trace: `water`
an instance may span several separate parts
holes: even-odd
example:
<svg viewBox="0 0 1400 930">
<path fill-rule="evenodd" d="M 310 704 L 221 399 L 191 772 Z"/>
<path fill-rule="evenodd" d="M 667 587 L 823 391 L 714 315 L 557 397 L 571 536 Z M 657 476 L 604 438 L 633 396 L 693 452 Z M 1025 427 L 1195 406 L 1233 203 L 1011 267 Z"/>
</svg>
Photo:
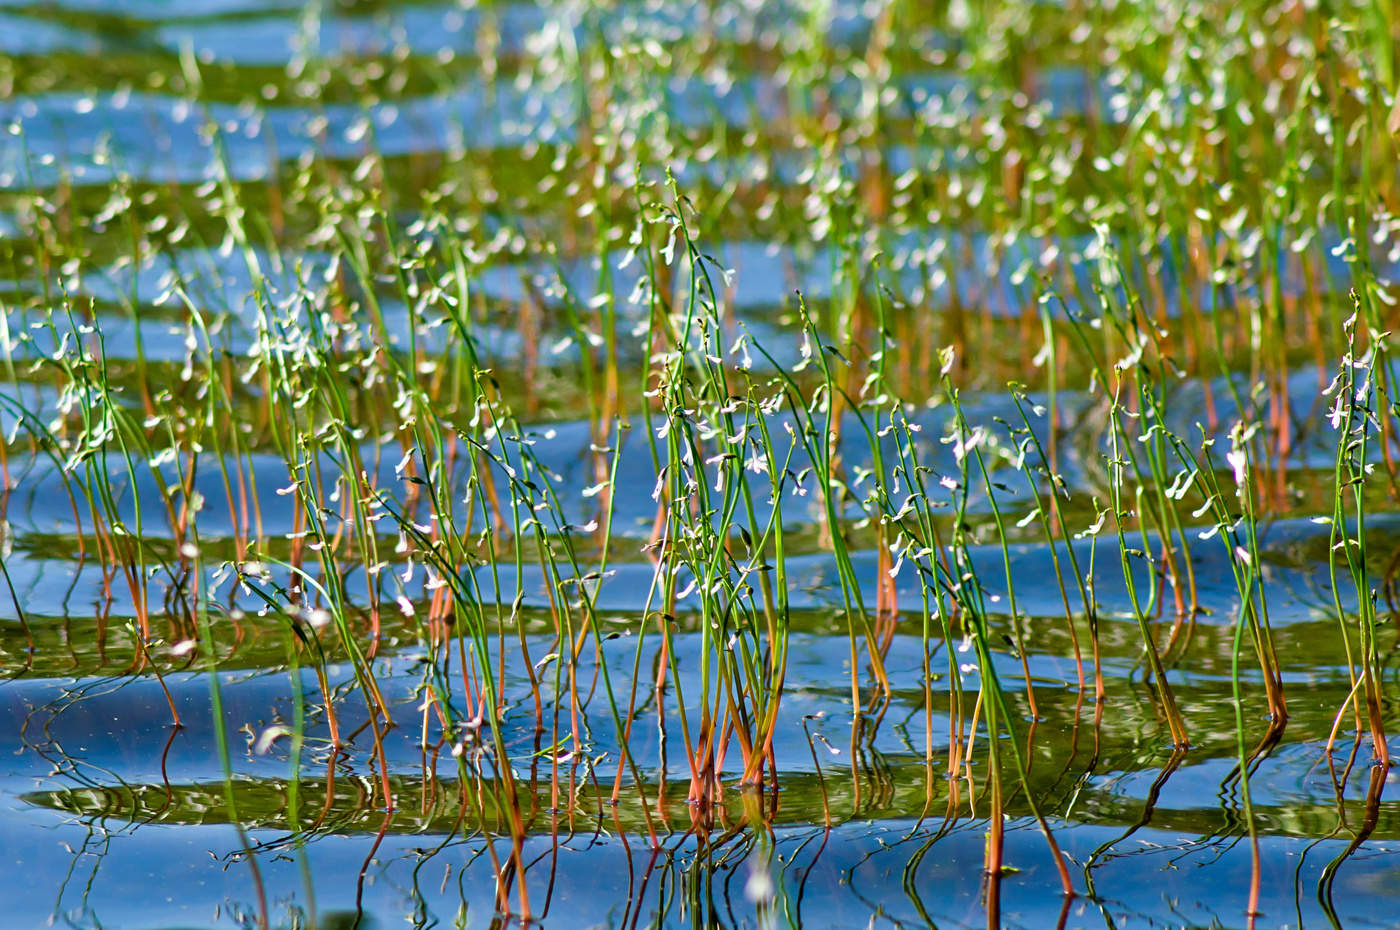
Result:
<svg viewBox="0 0 1400 930">
<path fill-rule="evenodd" d="M 1259 397 L 1246 369 L 1164 382 L 1166 427 L 1214 443 L 1223 475 L 1233 421 L 1277 409 L 1289 446 L 1260 481 L 1259 560 L 1289 720 L 1271 728 L 1255 653 L 1237 648 L 1239 550 L 1202 509 L 1174 538 L 1201 610 L 1178 624 L 1169 582 L 1095 526 L 1113 481 L 1103 393 L 1070 361 L 1052 394 L 1043 380 L 1033 270 L 1053 251 L 1065 300 L 1046 311 L 1059 324 L 1088 312 L 1096 283 L 1115 301 L 1128 293 L 1103 258 L 1121 248 L 1129 284 L 1153 291 L 1163 323 L 1248 307 L 1262 290 L 1248 275 L 1217 292 L 1190 277 L 1178 242 L 1072 228 L 1002 231 L 896 202 L 924 175 L 986 188 L 990 158 L 955 132 L 1006 107 L 1089 132 L 1132 126 L 1139 76 L 1050 59 L 1028 81 L 954 66 L 963 42 L 935 15 L 911 23 L 885 82 L 852 65 L 813 87 L 793 77 L 805 35 L 848 64 L 862 61 L 882 7 L 842 0 L 815 14 L 800 3 L 484 5 L 0 0 L 0 126 L 0 279 L 6 350 L 0 424 L 7 439 L 0 603 L 0 860 L 25 883 L 2 922 L 15 928 L 503 926 L 525 907 L 545 926 L 1244 926 L 1254 879 L 1262 926 L 1390 926 L 1400 830 L 1389 771 L 1373 767 L 1361 720 L 1340 711 L 1354 691 L 1356 587 L 1330 567 L 1336 438 L 1306 336 L 1289 345 L 1273 394 Z M 906 431 L 846 410 L 838 420 L 840 466 L 856 476 L 915 453 L 937 491 L 941 533 L 967 518 L 966 564 L 987 617 L 991 667 L 981 667 L 968 630 L 924 618 L 930 560 L 890 557 L 859 477 L 834 508 L 850 557 L 836 558 L 802 418 L 789 405 L 762 417 L 789 481 L 759 463 L 739 475 L 754 505 L 713 521 L 733 558 L 679 570 L 667 603 L 653 543 L 668 470 L 640 413 L 654 307 L 685 303 L 691 273 L 711 273 L 723 319 L 676 341 L 759 378 L 812 369 L 824 356 L 800 330 L 795 291 L 834 348 L 875 266 L 889 289 Z M 742 548 L 776 523 L 786 543 L 785 683 L 771 723 L 775 769 L 756 791 L 737 743 L 711 759 L 722 789 L 707 804 L 688 797 L 702 695 L 719 693 L 718 656 L 750 648 L 766 676 L 765 631 L 710 612 L 705 586 L 729 587 L 756 615 L 770 568 Z M 458 405 L 435 472 L 406 436 L 383 358 L 401 358 L 434 399 L 459 398 L 467 351 L 513 408 L 486 450 Z M 711 217 L 697 259 L 681 253 L 660 281 L 627 239 L 633 182 L 656 181 L 667 166 Z M 273 342 L 311 368 L 341 360 L 350 437 L 278 447 L 299 406 L 265 379 Z M 960 772 L 949 775 L 949 746 L 969 746 L 968 714 L 993 674 L 1005 692 L 1011 727 L 996 738 L 1005 771 L 1018 756 L 1026 782 L 1006 782 L 1004 871 L 986 876 L 989 746 L 980 731 Z M 336 224 L 381 249 L 385 230 L 352 219 L 376 189 L 401 241 L 469 256 L 470 295 L 455 317 L 450 265 L 356 267 Z M 1275 261 L 1279 294 L 1341 309 L 1349 239 L 1324 226 L 1314 266 L 1273 240 L 1243 264 Z M 1037 520 L 1046 483 L 1019 462 L 1010 379 L 1034 381 L 1023 408 L 1037 435 L 1056 435 L 1064 521 L 1082 537 L 1048 544 Z M 1135 601 L 1162 590 L 1147 611 L 1192 748 L 1174 752 L 1160 698 L 1149 679 Z M 1400 524 L 1381 502 L 1363 530 L 1380 613 L 1388 621 Z M 896 193 L 861 231 L 837 228 L 867 166 L 878 163 Z M 958 413 L 984 433 L 988 472 L 959 503 Z M 450 519 L 468 525 L 449 565 L 406 554 L 413 524 L 424 541 Z M 972 383 L 955 406 L 938 392 L 935 347 L 955 340 Z M 361 474 L 405 515 L 371 525 L 347 503 Z M 61 442 L 97 434 L 111 409 L 157 438 L 145 449 L 116 427 L 84 454 Z M 825 153 L 783 134 L 813 115 L 851 138 Z M 1400 276 L 1395 229 L 1376 232 L 1372 265 L 1381 286 Z M 317 487 L 322 535 L 341 562 L 322 562 L 295 482 Z M 606 72 L 590 55 L 606 41 L 647 64 Z M 857 597 L 876 617 L 879 663 L 852 618 Z M 1163 535 L 1130 519 L 1126 545 L 1161 554 Z M 482 726 L 487 679 L 498 692 L 500 750 Z M 428 519 L 424 474 L 454 490 L 445 510 Z M 457 585 L 479 614 L 443 614 L 441 589 Z M 195 467 L 174 433 L 208 422 Z M 1078 894 L 1063 897 L 1042 814 Z M 500 522 L 482 533 L 482 498 L 495 493 Z M 1383 633 L 1381 676 L 1392 685 L 1393 635 Z M 626 432 L 608 418 L 609 402 L 633 413 Z M 234 373 L 210 390 L 202 363 Z M 251 208 L 231 217 L 224 186 Z M 1035 14 L 1068 34 L 1052 4 Z"/>
</svg>

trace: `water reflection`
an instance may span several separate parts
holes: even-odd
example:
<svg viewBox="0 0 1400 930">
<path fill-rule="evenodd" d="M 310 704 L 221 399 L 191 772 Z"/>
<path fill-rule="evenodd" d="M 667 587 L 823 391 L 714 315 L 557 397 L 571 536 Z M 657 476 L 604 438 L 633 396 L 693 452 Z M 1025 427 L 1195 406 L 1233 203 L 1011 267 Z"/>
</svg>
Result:
<svg viewBox="0 0 1400 930">
<path fill-rule="evenodd" d="M 975 13 L 964 5 L 912 26 L 899 58 L 879 59 L 892 21 L 870 3 L 340 4 L 276 0 L 0 2 L 0 225 L 3 358 L 0 529 L 0 858 L 41 893 L 13 896 L 14 925 L 342 927 L 549 923 L 638 927 L 1047 926 L 1388 921 L 1400 820 L 1362 719 L 1354 611 L 1393 606 L 1400 547 L 1394 514 L 1332 523 L 1338 448 L 1326 381 L 1303 351 L 1329 351 L 1323 330 L 1282 339 L 1266 373 L 1161 377 L 1166 429 L 1226 450 L 1235 420 L 1263 421 L 1258 495 L 1272 505 L 1250 554 L 1203 507 L 1178 526 L 1148 514 L 1153 490 L 1187 496 L 1182 474 L 1126 489 L 1124 546 L 1099 534 L 1121 444 L 1149 446 L 1147 428 L 1104 439 L 1108 416 L 1142 419 L 1150 394 L 1116 410 L 1062 354 L 1077 322 L 1103 341 L 1134 292 L 1153 327 L 1195 321 L 1251 350 L 1268 306 L 1287 330 L 1298 300 L 1323 308 L 1354 283 L 1358 235 L 1319 223 L 1299 249 L 1287 229 L 1195 227 L 1167 237 L 1134 221 L 1092 234 L 1076 215 L 1026 223 L 1013 132 L 1053 149 L 1033 183 L 1095 188 L 1117 135 L 1166 132 L 1196 106 L 1181 89 L 1153 90 L 1129 64 L 1098 70 L 1073 50 L 975 62 L 941 24 Z M 745 430 L 772 432 L 775 463 L 722 472 L 744 447 L 676 403 L 664 428 L 645 418 L 657 386 L 662 333 L 706 277 L 713 319 L 675 339 L 677 382 L 714 364 L 758 394 L 839 359 L 819 394 L 858 393 L 869 362 L 838 346 L 889 338 L 890 370 L 864 385 L 910 399 L 844 408 L 824 425 L 765 395 Z M 720 204 L 694 252 L 677 251 L 677 227 L 634 201 L 666 172 Z M 1400 274 L 1400 237 L 1384 222 L 1363 236 L 1377 301 Z M 988 388 L 930 400 L 945 342 Z M 687 468 L 726 503 L 710 512 L 665 498 L 666 483 Z M 280 399 L 267 369 L 285 357 L 332 375 Z M 1261 670 L 1240 630 L 1254 602 L 1282 646 Z M 662 527 L 668 504 L 710 548 L 682 567 Z M 345 233 L 370 248 L 402 240 L 391 261 L 359 267 Z M 308 392 L 330 391 L 343 409 L 297 421 Z M 1054 478 L 1031 467 L 1030 433 L 1053 444 Z M 1164 682 L 1189 726 L 1190 749 L 1168 729 Z M 835 50 L 844 65 L 816 84 L 808 55 Z M 657 451 L 677 423 L 701 437 L 671 457 Z M 1357 454 L 1363 472 L 1394 456 L 1384 436 Z M 1013 396 L 1002 384 L 1041 373 L 1056 387 Z M 1346 399 L 1373 416 L 1383 396 L 1369 381 Z M 737 403 L 738 382 L 703 387 L 705 402 Z M 1274 680 L 1286 688 L 1287 718 L 1263 701 Z M 1379 680 L 1393 678 L 1391 639 L 1376 651 Z M 1164 670 L 1145 673 L 1144 643 L 1161 645 Z M 780 555 L 752 542 L 769 526 L 784 538 Z M 945 496 L 916 514 L 917 480 Z M 420 425 L 442 430 L 431 468 Z M 1199 256 L 1231 252 L 1218 281 Z M 493 404 L 518 395 L 523 422 Z M 1336 552 L 1368 551 L 1344 574 Z M 987 469 L 967 488 L 972 452 Z"/>
</svg>

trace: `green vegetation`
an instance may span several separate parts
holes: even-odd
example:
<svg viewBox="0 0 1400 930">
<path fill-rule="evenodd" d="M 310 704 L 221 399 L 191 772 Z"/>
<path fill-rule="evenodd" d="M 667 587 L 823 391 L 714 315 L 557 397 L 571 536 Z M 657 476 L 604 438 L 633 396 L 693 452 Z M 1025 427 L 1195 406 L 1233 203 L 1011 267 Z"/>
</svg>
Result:
<svg viewBox="0 0 1400 930">
<path fill-rule="evenodd" d="M 296 858 L 311 924 L 316 841 L 365 834 L 355 907 L 385 835 L 423 834 L 418 862 L 461 843 L 485 864 L 498 917 L 550 918 L 560 848 L 592 832 L 664 867 L 657 889 L 629 888 L 607 921 L 705 922 L 718 894 L 763 926 L 809 922 L 783 830 L 890 821 L 914 921 L 932 921 L 917 872 L 969 828 L 985 836 L 977 901 L 942 922 L 1042 922 L 1000 910 L 1003 884 L 1022 882 L 1066 922 L 1074 899 L 1104 920 L 1148 906 L 1104 876 L 1148 826 L 1247 852 L 1206 906 L 1234 925 L 1303 909 L 1296 838 L 1325 848 L 1312 917 L 1339 925 L 1355 902 L 1333 900 L 1333 880 L 1358 850 L 1400 834 L 1382 800 L 1393 732 L 1400 403 L 1391 348 L 1400 261 L 1398 11 L 1392 3 L 954 4 L 715 3 L 442 6 L 314 2 L 302 9 L 24 8 L 5 16 L 34 46 L 0 55 L 0 236 L 5 614 L 0 639 L 21 745 L 55 768 L 40 787 L 10 767 L 6 794 L 96 826 L 234 824 L 251 877 L 246 923 L 278 922 L 258 864 Z M 120 707 L 110 738 L 132 755 L 103 776 L 69 753 L 75 734 L 112 726 L 93 705 Z M 430 924 L 419 864 L 412 870 L 413 921 Z M 743 892 L 710 889 L 710 869 L 747 875 Z M 165 771 L 178 745 L 200 747 L 205 763 Z M 1209 796 L 1158 803 L 1174 778 Z M 1321 778 L 1326 792 L 1301 798 L 1280 786 Z"/>
</svg>

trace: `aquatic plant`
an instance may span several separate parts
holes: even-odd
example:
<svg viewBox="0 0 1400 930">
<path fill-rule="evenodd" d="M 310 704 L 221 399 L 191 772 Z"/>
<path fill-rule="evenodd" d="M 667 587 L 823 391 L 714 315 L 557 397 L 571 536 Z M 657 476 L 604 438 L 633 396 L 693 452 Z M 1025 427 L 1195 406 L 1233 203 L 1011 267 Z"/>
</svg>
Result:
<svg viewBox="0 0 1400 930">
<path fill-rule="evenodd" d="M 247 887 L 212 900 L 243 925 L 333 925 L 335 907 L 432 923 L 482 907 L 501 919 L 546 920 L 578 899 L 578 861 L 597 876 L 597 919 L 633 925 L 864 922 L 876 911 L 917 922 L 1067 924 L 1085 908 L 1203 921 L 1371 913 L 1332 892 L 1339 869 L 1384 870 L 1395 826 L 1381 802 L 1390 760 L 1397 470 L 1393 289 L 1400 269 L 1394 28 L 1383 4 L 916 4 L 792 3 L 234 4 L 223 10 L 21 5 L 0 18 L 28 41 L 0 53 L 0 477 L 0 568 L 10 606 L 0 636 L 19 751 L 4 784 L 31 822 L 63 830 L 75 856 L 46 917 L 106 918 L 113 896 L 78 866 L 115 855 L 115 834 L 231 826 L 222 867 L 247 868 Z M 1145 893 L 1140 871 L 1216 859 L 1223 893 L 1183 916 Z M 861 919 L 803 905 L 824 862 L 848 879 Z M 390 873 L 410 905 L 375 899 L 374 878 Z M 358 865 L 353 895 L 332 889 L 347 850 Z"/>
</svg>

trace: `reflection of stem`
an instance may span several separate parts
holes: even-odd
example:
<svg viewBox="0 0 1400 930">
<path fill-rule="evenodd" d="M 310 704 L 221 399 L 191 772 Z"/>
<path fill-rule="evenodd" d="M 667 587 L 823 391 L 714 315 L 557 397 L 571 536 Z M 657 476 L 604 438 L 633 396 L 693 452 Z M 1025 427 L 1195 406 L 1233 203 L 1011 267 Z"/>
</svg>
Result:
<svg viewBox="0 0 1400 930">
<path fill-rule="evenodd" d="M 167 740 L 161 755 L 161 774 L 162 784 L 165 790 L 165 802 L 159 810 L 153 812 L 153 819 L 159 816 L 169 809 L 174 800 L 174 791 L 168 776 L 168 758 L 176 736 L 182 731 L 182 727 L 171 727 Z"/>
<path fill-rule="evenodd" d="M 824 826 L 828 829 L 832 826 L 832 822 L 827 793 L 825 787 L 825 781 L 822 775 L 820 764 L 815 748 L 813 735 L 808 728 L 808 721 L 813 718 L 809 715 L 802 718 L 802 725 L 814 764 L 816 776 L 816 783 L 821 794 Z"/>
<path fill-rule="evenodd" d="M 1083 870 L 1087 891 L 1090 898 L 1098 898 L 1093 878 L 1092 871 L 1099 860 L 1103 859 L 1109 850 L 1126 840 L 1150 822 L 1161 791 L 1170 777 L 1187 757 L 1184 749 L 1177 748 L 1173 750 L 1167 762 L 1149 788 L 1144 806 L 1137 821 L 1118 837 L 1107 841 L 1094 850 L 1085 864 Z M 1096 720 L 1096 734 L 1098 729 Z"/>
<path fill-rule="evenodd" d="M 1380 803 L 1388 771 L 1385 767 L 1373 766 L 1365 802 L 1365 811 L 1362 823 L 1348 846 L 1327 864 L 1318 883 L 1317 894 L 1318 901 L 1332 924 L 1336 927 L 1342 926 L 1332 900 L 1333 886 L 1337 873 L 1346 860 L 1351 857 L 1370 836 L 1377 825 L 1380 811 Z"/>
<path fill-rule="evenodd" d="M 1301 926 L 1301 900 L 1298 894 L 1304 863 L 1309 852 L 1324 842 L 1337 836 L 1346 826 L 1345 784 L 1356 758 L 1361 743 L 1359 739 L 1353 742 L 1351 753 L 1341 775 L 1337 773 L 1334 760 L 1329 752 L 1326 756 L 1326 760 L 1333 787 L 1338 817 L 1336 826 L 1326 834 L 1318 837 L 1306 846 L 1298 858 L 1298 863 L 1294 873 L 1295 901 L 1295 910 L 1299 917 Z M 1331 926 L 1340 930 L 1341 924 L 1334 913 L 1327 913 Z"/>
<path fill-rule="evenodd" d="M 88 822 L 88 835 L 84 838 L 81 848 L 73 854 L 73 859 L 59 887 L 59 892 L 54 908 L 54 917 L 62 912 L 61 905 L 69 883 L 72 879 L 79 862 L 89 851 L 89 846 L 94 843 L 95 836 L 102 847 L 102 851 L 93 851 L 93 868 L 84 883 L 81 897 L 83 911 L 90 911 L 87 904 L 99 866 L 110 848 L 111 834 L 93 822 Z M 72 851 L 65 842 L 64 847 Z"/>
<path fill-rule="evenodd" d="M 619 926 L 626 926 L 630 930 L 635 930 L 642 911 L 642 902 L 651 879 L 656 870 L 657 863 L 662 851 L 661 846 L 653 845 L 644 870 L 640 888 L 632 895 L 631 890 L 632 878 L 629 871 L 629 898 L 627 906 L 631 913 L 631 921 L 627 920 L 627 912 L 624 912 L 623 920 L 619 922 Z"/>
<path fill-rule="evenodd" d="M 315 894 L 310 865 L 305 849 L 305 835 L 301 822 L 301 772 L 306 723 L 306 703 L 301 670 L 295 637 L 289 632 L 284 632 L 284 643 L 289 669 L 289 681 L 292 693 L 293 725 L 289 755 L 289 769 L 286 796 L 286 809 L 290 826 L 294 833 L 294 848 L 306 896 L 306 910 L 310 930 L 316 930 L 317 924 Z M 334 792 L 327 790 L 328 799 Z"/>
<path fill-rule="evenodd" d="M 754 903 L 756 923 L 760 930 L 776 930 L 776 883 L 772 875 L 773 839 L 771 826 L 767 819 L 761 790 L 745 790 L 743 799 L 746 820 L 756 835 L 756 850 L 748 858 L 751 872 L 743 893 Z"/>
<path fill-rule="evenodd" d="M 1000 828 L 997 827 L 997 866 L 994 872 L 989 868 L 984 874 L 984 893 L 983 897 L 986 914 L 986 924 L 989 930 L 997 930 L 1001 927 L 1000 916 L 1000 896 L 1002 876 L 1002 871 L 1000 867 Z M 991 853 L 992 838 L 989 834 L 989 862 Z"/>
<path fill-rule="evenodd" d="M 813 856 L 811 863 L 803 874 L 793 898 L 796 902 L 796 918 L 793 922 L 793 926 L 801 927 L 802 923 L 801 914 L 802 903 L 806 900 L 805 889 L 808 880 L 824 852 L 831 835 L 829 818 L 826 827 L 822 832 L 821 842 Z"/>
<path fill-rule="evenodd" d="M 258 903 L 258 925 L 261 930 L 268 929 L 268 913 L 266 893 L 259 866 L 239 816 L 232 778 L 232 772 L 217 664 L 217 651 L 209 608 L 207 587 L 203 584 L 202 560 L 199 554 L 198 530 L 192 528 L 192 544 L 195 550 L 192 568 L 196 615 L 200 628 L 200 639 L 207 645 L 205 674 L 209 684 L 214 736 L 224 781 L 224 790 L 230 821 L 234 827 L 248 863 Z"/>
<path fill-rule="evenodd" d="M 201 611 L 205 625 L 204 638 L 210 645 L 209 669 L 206 674 L 210 682 L 211 700 L 215 732 L 215 738 L 224 778 L 224 789 L 230 820 L 235 829 L 242 850 L 248 862 L 258 904 L 258 925 L 261 930 L 268 930 L 268 914 L 266 894 L 260 870 L 246 831 L 242 825 L 238 811 L 232 779 L 232 768 L 229 753 L 217 670 L 213 666 L 213 652 L 212 631 L 205 611 Z"/>
<path fill-rule="evenodd" d="M 363 893 L 366 876 L 377 851 L 385 837 L 394 817 L 394 813 L 391 809 L 386 814 L 376 835 L 375 839 L 360 868 L 356 885 L 355 903 L 356 915 L 355 926 L 360 926 L 364 922 L 365 914 L 363 906 Z"/>
</svg>

